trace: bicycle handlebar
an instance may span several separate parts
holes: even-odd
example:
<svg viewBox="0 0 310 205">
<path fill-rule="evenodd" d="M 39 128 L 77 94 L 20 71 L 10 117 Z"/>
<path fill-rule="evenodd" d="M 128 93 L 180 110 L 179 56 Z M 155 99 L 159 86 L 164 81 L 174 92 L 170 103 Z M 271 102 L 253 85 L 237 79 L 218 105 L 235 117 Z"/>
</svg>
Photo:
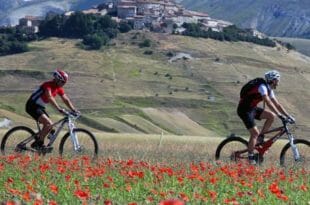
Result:
<svg viewBox="0 0 310 205">
<path fill-rule="evenodd" d="M 70 117 L 76 119 L 80 117 L 81 115 L 81 113 L 79 112 L 75 112 L 71 111 L 63 110 L 63 113 L 62 114 L 68 117 Z"/>
<path fill-rule="evenodd" d="M 292 119 L 288 117 L 288 118 L 283 117 L 279 117 L 284 125 L 289 124 L 295 124 L 295 121 Z"/>
</svg>

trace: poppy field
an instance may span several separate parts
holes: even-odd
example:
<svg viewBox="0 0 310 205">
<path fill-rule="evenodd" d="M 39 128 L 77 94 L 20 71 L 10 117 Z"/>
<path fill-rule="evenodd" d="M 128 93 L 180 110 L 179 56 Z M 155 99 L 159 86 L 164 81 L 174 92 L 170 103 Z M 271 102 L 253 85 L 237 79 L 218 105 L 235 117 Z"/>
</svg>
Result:
<svg viewBox="0 0 310 205">
<path fill-rule="evenodd" d="M 227 163 L 211 161 L 166 163 L 141 161 L 134 159 L 118 160 L 118 159 L 99 157 L 95 162 L 85 156 L 69 159 L 52 156 L 26 155 L 12 155 L 0 157 L 0 188 L 1 204 L 47 204 L 51 205 L 62 204 L 126 204 L 130 205 L 147 204 L 175 205 L 180 204 L 310 204 L 309 179 L 309 171 L 302 167 L 287 169 L 274 165 L 263 167 L 251 166 L 246 163 Z"/>
</svg>

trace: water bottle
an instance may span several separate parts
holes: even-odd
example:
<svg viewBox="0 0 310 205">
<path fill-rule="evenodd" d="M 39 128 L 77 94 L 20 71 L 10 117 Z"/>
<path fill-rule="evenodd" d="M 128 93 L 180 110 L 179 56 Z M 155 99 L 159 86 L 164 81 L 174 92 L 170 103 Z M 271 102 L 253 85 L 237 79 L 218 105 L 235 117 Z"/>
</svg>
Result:
<svg viewBox="0 0 310 205">
<path fill-rule="evenodd" d="M 52 139 L 55 132 L 55 129 L 52 129 L 49 134 L 48 137 L 49 140 Z"/>
</svg>

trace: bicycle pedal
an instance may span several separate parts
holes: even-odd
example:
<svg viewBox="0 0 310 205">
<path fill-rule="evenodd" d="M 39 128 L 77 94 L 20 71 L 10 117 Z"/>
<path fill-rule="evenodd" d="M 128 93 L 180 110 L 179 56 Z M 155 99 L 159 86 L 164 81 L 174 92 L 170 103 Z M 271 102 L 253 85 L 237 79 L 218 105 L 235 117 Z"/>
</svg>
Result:
<svg viewBox="0 0 310 205">
<path fill-rule="evenodd" d="M 21 152 L 27 149 L 25 145 L 17 145 L 14 151 L 17 152 Z"/>
<path fill-rule="evenodd" d="M 45 153 L 51 153 L 53 149 L 53 147 L 49 146 L 47 147 L 46 147 L 43 149 Z"/>
</svg>

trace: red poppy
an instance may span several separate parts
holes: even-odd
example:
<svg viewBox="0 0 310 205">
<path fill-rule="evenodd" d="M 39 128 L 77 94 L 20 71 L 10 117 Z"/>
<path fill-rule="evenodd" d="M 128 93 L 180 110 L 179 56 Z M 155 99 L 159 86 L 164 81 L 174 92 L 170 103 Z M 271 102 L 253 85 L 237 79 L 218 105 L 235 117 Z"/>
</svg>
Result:
<svg viewBox="0 0 310 205">
<path fill-rule="evenodd" d="M 130 192 L 132 189 L 131 185 L 129 184 L 127 184 L 126 187 L 126 191 Z"/>
<path fill-rule="evenodd" d="M 300 188 L 301 190 L 307 192 L 308 189 L 306 185 L 301 185 Z"/>
<path fill-rule="evenodd" d="M 25 201 L 30 201 L 31 199 L 30 193 L 29 192 L 25 192 L 22 196 L 22 199 Z"/>
<path fill-rule="evenodd" d="M 34 203 L 32 204 L 35 205 L 43 205 L 43 200 L 39 199 L 36 199 Z"/>
<path fill-rule="evenodd" d="M 54 184 L 51 184 L 49 187 L 52 193 L 53 192 L 55 194 L 59 193 L 58 192 L 58 186 Z"/>
<path fill-rule="evenodd" d="M 180 193 L 179 196 L 183 201 L 188 202 L 189 201 L 189 197 L 184 193 Z"/>
<path fill-rule="evenodd" d="M 110 200 L 105 200 L 104 203 L 104 205 L 112 205 L 112 201 Z"/>
<path fill-rule="evenodd" d="M 53 200 L 49 202 L 48 205 L 57 205 L 57 202 Z"/>
<path fill-rule="evenodd" d="M 80 190 L 76 190 L 74 193 L 74 195 L 78 198 L 82 200 L 85 200 L 90 198 L 90 193 L 88 191 L 84 191 L 79 189 Z"/>
<path fill-rule="evenodd" d="M 47 171 L 50 167 L 48 164 L 41 164 L 39 167 L 40 171 L 43 173 Z"/>
<path fill-rule="evenodd" d="M 13 201 L 9 201 L 5 202 L 5 205 L 15 205 L 15 202 Z"/>
<path fill-rule="evenodd" d="M 163 201 L 162 201 L 158 204 L 161 205 L 185 205 L 185 202 L 177 199 L 168 199 Z"/>
<path fill-rule="evenodd" d="M 13 183 L 14 181 L 14 179 L 10 177 L 7 179 L 8 184 L 9 183 Z"/>
<path fill-rule="evenodd" d="M 281 193 L 281 191 L 276 182 L 272 182 L 274 183 L 270 184 L 269 189 L 273 194 Z"/>
<path fill-rule="evenodd" d="M 209 190 L 208 193 L 211 199 L 214 200 L 217 198 L 217 193 L 215 191 Z"/>
</svg>

